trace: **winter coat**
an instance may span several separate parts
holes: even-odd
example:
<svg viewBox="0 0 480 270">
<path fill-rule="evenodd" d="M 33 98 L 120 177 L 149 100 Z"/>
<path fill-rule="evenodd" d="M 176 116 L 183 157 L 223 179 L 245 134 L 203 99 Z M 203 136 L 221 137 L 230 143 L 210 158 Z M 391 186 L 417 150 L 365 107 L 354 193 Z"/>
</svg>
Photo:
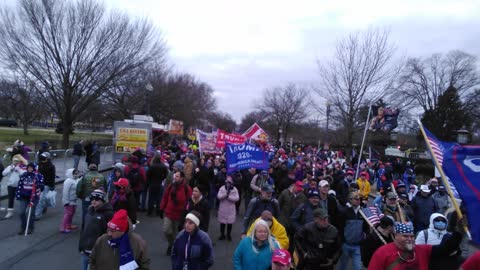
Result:
<svg viewBox="0 0 480 270">
<path fill-rule="evenodd" d="M 198 169 L 200 170 L 195 174 L 196 181 L 196 185 L 201 185 L 205 187 L 209 187 L 211 182 L 213 182 L 215 175 L 214 176 L 214 171 L 212 167 L 208 168 L 205 166 L 202 167 Z"/>
<path fill-rule="evenodd" d="M 2 173 L 3 177 L 7 177 L 6 178 L 2 180 L 6 181 L 6 185 L 12 187 L 17 187 L 20 179 L 20 176 L 26 171 L 24 166 L 19 163 L 19 164 L 16 165 L 12 164 L 8 166 L 4 169 Z"/>
<path fill-rule="evenodd" d="M 22 200 L 33 199 L 33 201 L 38 199 L 41 193 L 44 189 L 44 182 L 43 175 L 39 173 L 27 171 L 21 175 L 19 180 L 18 185 L 16 192 L 16 196 L 17 200 Z M 35 186 L 35 193 L 33 198 L 31 199 L 33 187 Z"/>
<path fill-rule="evenodd" d="M 235 223 L 236 215 L 236 207 L 235 202 L 239 201 L 239 194 L 237 189 L 232 185 L 229 194 L 227 191 L 225 185 L 220 188 L 217 197 L 220 201 L 219 205 L 218 216 L 218 222 L 224 224 L 231 224 Z"/>
<path fill-rule="evenodd" d="M 188 157 L 186 157 L 184 161 L 184 164 L 183 171 L 185 175 L 185 179 L 187 184 L 190 184 L 193 178 L 194 172 L 194 165 L 192 159 L 191 159 Z"/>
<path fill-rule="evenodd" d="M 62 203 L 64 205 L 76 205 L 77 203 L 76 187 L 77 185 L 78 179 L 73 178 L 73 173 L 74 169 L 72 168 L 73 169 L 68 169 L 65 174 L 66 178 L 66 179 L 63 184 Z"/>
<path fill-rule="evenodd" d="M 444 231 L 440 231 L 434 228 L 433 220 L 438 217 L 442 217 L 446 220 L 447 220 L 445 216 L 441 214 L 437 213 L 435 213 L 430 216 L 430 222 L 429 227 L 425 232 L 427 232 L 427 239 L 425 239 L 425 234 L 424 231 L 419 231 L 416 238 L 415 243 L 416 244 L 423 244 L 436 245 L 440 244 L 444 236 L 448 234 L 447 230 L 448 224 L 447 222 L 447 226 Z"/>
<path fill-rule="evenodd" d="M 367 235 L 367 236 L 361 243 L 361 254 L 362 262 L 365 267 L 368 267 L 368 265 L 375 251 L 380 247 L 384 245 L 384 244 L 380 239 L 376 232 L 372 232 Z M 384 236 L 382 233 L 382 238 L 388 243 L 394 242 L 393 241 L 393 235 Z"/>
<path fill-rule="evenodd" d="M 288 249 L 289 247 L 289 239 L 285 228 L 283 225 L 279 223 L 275 217 L 272 217 L 272 224 L 270 228 L 271 234 L 279 244 L 280 248 L 283 249 Z M 250 227 L 246 235 L 251 235 L 252 231 L 253 231 L 255 223 L 258 220 L 262 218 L 260 217 L 255 220 Z"/>
<path fill-rule="evenodd" d="M 107 229 L 107 223 L 110 221 L 114 214 L 113 209 L 110 203 L 106 203 L 97 209 L 92 206 L 89 207 L 85 217 L 85 221 L 83 230 L 81 232 L 79 242 L 79 252 L 86 251 L 90 253 L 98 237 L 105 233 Z"/>
<path fill-rule="evenodd" d="M 101 270 L 117 270 L 121 267 L 119 266 L 120 258 L 120 253 L 117 248 L 113 248 L 107 243 L 111 236 L 104 234 L 98 238 L 93 248 L 90 256 L 89 265 L 89 269 L 92 270 L 98 269 Z M 147 246 L 146 241 L 138 234 L 134 233 L 130 231 L 127 232 L 130 244 L 134 259 L 138 266 L 138 270 L 145 270 L 150 269 L 150 258 L 148 257 Z"/>
<path fill-rule="evenodd" d="M 370 229 L 368 224 L 362 217 L 359 211 L 361 211 L 360 206 L 356 212 L 353 207 L 347 202 L 347 207 L 342 211 L 340 216 L 338 229 L 341 237 L 344 242 L 351 245 L 359 245 L 362 240 L 363 240 Z"/>
<path fill-rule="evenodd" d="M 306 197 L 304 193 L 300 192 L 294 196 L 293 192 L 289 189 L 284 189 L 281 193 L 278 199 L 279 207 L 281 210 L 280 214 L 278 218 L 279 222 L 289 230 L 290 230 L 292 226 L 289 218 L 293 212 L 298 206 L 306 201 Z"/>
<path fill-rule="evenodd" d="M 396 207 L 393 209 L 385 204 L 384 203 L 381 210 L 383 214 L 391 217 L 397 222 L 402 222 L 402 218 L 399 209 Z M 404 211 L 403 207 L 402 209 L 403 217 L 406 222 L 410 221 L 410 220 L 406 212 Z"/>
<path fill-rule="evenodd" d="M 235 250 L 233 257 L 233 262 L 234 270 L 267 270 L 271 266 L 272 250 L 266 243 L 260 247 L 258 247 L 256 242 L 252 243 L 253 239 L 249 236 L 242 239 Z M 274 246 L 273 250 L 278 248 L 278 243 L 274 242 L 275 248 Z M 256 253 L 253 249 L 254 244 L 257 249 L 259 253 Z"/>
<path fill-rule="evenodd" d="M 296 250 L 300 253 L 299 256 L 300 260 L 299 265 L 303 265 L 300 269 L 310 270 L 311 269 L 322 269 L 322 264 L 324 268 L 333 266 L 337 261 L 341 253 L 341 245 L 339 233 L 333 225 L 330 225 L 326 228 L 319 228 L 315 222 L 310 222 L 300 229 L 295 235 Z M 328 259 L 332 261 L 330 265 Z"/>
<path fill-rule="evenodd" d="M 313 211 L 318 208 L 320 207 L 318 206 L 314 206 L 307 200 L 306 202 L 298 206 L 294 211 L 290 217 L 290 220 L 293 227 L 294 231 L 297 231 L 305 224 L 313 221 Z"/>
<path fill-rule="evenodd" d="M 137 220 L 137 202 L 134 193 L 130 190 L 131 191 L 126 191 L 126 200 L 120 201 L 122 200 L 118 200 L 114 202 L 111 199 L 110 203 L 112 203 L 112 206 L 115 213 L 121 209 L 125 209 L 123 210 L 127 211 L 128 216 L 133 224 L 136 224 Z M 115 192 L 112 197 L 112 199 L 115 195 Z"/>
<path fill-rule="evenodd" d="M 82 156 L 84 152 L 82 148 L 82 144 L 80 142 L 76 142 L 73 147 L 73 150 L 72 155 L 81 156 Z"/>
<path fill-rule="evenodd" d="M 131 179 L 128 179 L 130 183 L 131 189 L 136 192 L 139 192 L 143 190 L 146 185 L 146 173 L 143 167 L 141 166 L 137 163 L 133 163 L 130 165 L 125 167 L 124 170 L 125 177 L 129 178 L 129 174 L 132 169 L 137 169 L 140 177 L 140 183 L 134 186 Z"/>
<path fill-rule="evenodd" d="M 196 211 L 200 213 L 202 217 L 199 228 L 204 232 L 208 232 L 210 217 L 210 210 L 208 202 L 208 200 L 206 197 L 202 197 L 197 203 L 194 203 L 191 197 L 189 199 L 184 213 L 184 217 L 189 213 L 192 211 Z M 181 222 L 183 228 L 183 221 L 182 223 Z"/>
<path fill-rule="evenodd" d="M 435 201 L 431 196 L 423 197 L 420 192 L 416 195 L 412 201 L 411 205 L 414 212 L 414 219 L 415 217 L 414 223 L 415 229 L 417 232 L 421 230 L 429 228 L 429 217 L 434 213 L 438 211 L 438 207 Z"/>
<path fill-rule="evenodd" d="M 100 173 L 97 171 L 90 171 L 87 173 L 78 181 L 77 186 L 76 193 L 77 191 L 77 197 L 81 199 L 86 201 L 90 201 L 90 196 L 92 192 L 96 189 L 102 188 L 107 191 L 107 182 L 104 175 Z"/>
<path fill-rule="evenodd" d="M 109 174 L 107 182 L 107 193 L 108 199 L 109 201 L 112 197 L 115 190 L 115 185 L 113 184 L 119 180 L 119 178 L 124 178 L 123 167 L 119 167 L 115 166 L 110 174 Z M 116 174 L 115 173 L 116 171 L 120 171 L 121 175 L 117 178 Z"/>
<path fill-rule="evenodd" d="M 450 198 L 446 192 L 444 193 L 446 194 L 441 195 L 439 191 L 438 191 L 432 195 L 432 197 L 435 201 L 437 205 L 439 210 L 438 210 L 440 214 L 445 214 L 447 210 L 451 207 L 452 207 L 452 203 Z"/>
<path fill-rule="evenodd" d="M 44 183 L 46 186 L 53 187 L 55 186 L 56 171 L 55 166 L 49 159 L 47 162 L 40 162 L 38 165 L 38 172 L 42 174 L 44 179 Z"/>
<path fill-rule="evenodd" d="M 175 196 L 177 201 L 176 205 L 172 198 L 172 194 L 174 191 L 173 183 L 168 186 L 165 191 L 163 195 L 162 200 L 160 204 L 160 210 L 164 211 L 166 217 L 172 220 L 176 221 L 180 221 L 182 218 L 183 212 L 185 208 L 189 198 L 190 198 L 192 193 L 192 189 L 184 182 L 179 184 L 176 188 Z"/>
<path fill-rule="evenodd" d="M 367 200 L 370 193 L 371 189 L 370 184 L 368 180 L 362 180 L 360 177 L 356 182 L 359 187 L 359 193 L 361 198 L 366 198 Z"/>
<path fill-rule="evenodd" d="M 254 220 L 261 216 L 261 213 L 266 210 L 270 211 L 274 217 L 278 216 L 280 212 L 278 201 L 276 199 L 272 198 L 268 200 L 264 200 L 260 197 L 256 197 L 251 199 L 245 212 L 243 223 L 243 229 L 242 233 L 246 233 L 247 230 Z"/>
<path fill-rule="evenodd" d="M 186 270 L 184 267 L 184 262 L 188 261 L 188 270 L 205 270 L 211 267 L 214 262 L 214 254 L 211 240 L 206 232 L 197 229 L 196 231 L 191 234 L 183 230 L 178 233 L 173 245 L 171 257 L 172 266 L 172 270 Z M 185 257 L 185 249 L 187 245 L 187 260 Z"/>
<path fill-rule="evenodd" d="M 162 181 L 165 180 L 168 175 L 168 168 L 162 163 L 156 163 L 151 165 L 147 171 L 146 176 L 147 180 L 146 185 L 151 189 L 161 189 L 162 187 Z"/>
</svg>

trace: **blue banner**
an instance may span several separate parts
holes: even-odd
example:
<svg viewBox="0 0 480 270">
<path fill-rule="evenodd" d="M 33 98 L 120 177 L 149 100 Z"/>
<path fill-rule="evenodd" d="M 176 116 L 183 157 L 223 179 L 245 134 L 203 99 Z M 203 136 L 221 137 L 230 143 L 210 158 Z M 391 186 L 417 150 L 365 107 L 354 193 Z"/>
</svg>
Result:
<svg viewBox="0 0 480 270">
<path fill-rule="evenodd" d="M 369 130 L 374 131 L 381 131 L 388 132 L 396 128 L 398 124 L 397 123 L 398 116 L 400 112 L 398 108 L 385 108 L 381 106 L 372 106 L 372 114 L 373 118 L 370 121 Z"/>
<path fill-rule="evenodd" d="M 480 218 L 478 214 L 480 211 L 480 145 L 462 145 L 454 143 L 443 142 L 437 139 L 425 128 L 425 132 L 432 147 L 433 155 L 435 155 L 450 183 L 453 184 L 452 190 L 456 197 L 459 196 L 463 202 L 467 210 L 467 219 L 472 238 L 475 243 L 480 244 Z"/>
<path fill-rule="evenodd" d="M 234 144 L 226 143 L 226 157 L 227 173 L 231 173 L 238 170 L 252 168 L 256 168 L 262 170 L 267 170 L 269 167 L 268 154 L 260 148 L 254 145 L 248 143 L 240 144 Z"/>
</svg>

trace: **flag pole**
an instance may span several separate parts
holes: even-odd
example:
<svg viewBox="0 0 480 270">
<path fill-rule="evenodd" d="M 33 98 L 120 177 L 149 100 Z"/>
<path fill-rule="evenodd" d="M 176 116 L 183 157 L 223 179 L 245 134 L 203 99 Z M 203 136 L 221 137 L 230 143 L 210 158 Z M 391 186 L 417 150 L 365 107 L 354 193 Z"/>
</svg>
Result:
<svg viewBox="0 0 480 270">
<path fill-rule="evenodd" d="M 356 181 L 358 178 L 359 171 L 362 154 L 366 135 L 368 129 L 368 125 L 370 120 L 371 110 L 372 104 L 369 104 L 369 108 L 367 118 L 363 135 L 362 142 L 358 159 L 357 167 L 356 169 L 355 176 L 354 180 Z"/>
<path fill-rule="evenodd" d="M 463 215 L 461 211 L 457 201 L 453 195 L 453 193 L 449 183 L 444 173 L 443 169 L 440 165 L 435 154 L 434 153 L 431 146 L 430 142 L 427 137 L 425 131 L 421 122 L 418 118 L 417 120 L 418 124 L 419 124 L 420 130 L 426 142 L 427 146 L 428 149 L 431 154 L 434 164 L 438 169 L 444 184 L 450 197 L 452 201 L 452 203 L 456 211 L 458 219 L 457 220 L 463 219 Z M 464 228 L 464 229 L 469 238 L 470 239 L 471 239 L 471 235 L 469 230 L 466 224 L 465 223 Z"/>
<path fill-rule="evenodd" d="M 380 233 L 374 226 L 366 216 L 364 212 L 360 208 L 359 212 L 362 217 L 372 229 L 383 243 L 384 245 L 388 243 L 386 241 Z"/>
</svg>

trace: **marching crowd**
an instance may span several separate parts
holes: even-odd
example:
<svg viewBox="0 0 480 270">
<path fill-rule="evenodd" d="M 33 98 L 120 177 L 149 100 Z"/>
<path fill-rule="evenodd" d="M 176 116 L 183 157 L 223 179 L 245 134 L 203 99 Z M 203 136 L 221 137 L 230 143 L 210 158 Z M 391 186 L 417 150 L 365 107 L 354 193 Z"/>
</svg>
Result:
<svg viewBox="0 0 480 270">
<path fill-rule="evenodd" d="M 361 160 L 360 165 L 346 162 L 344 151 L 318 150 L 311 146 L 290 150 L 268 148 L 270 166 L 264 170 L 250 168 L 227 174 L 225 157 L 217 154 L 200 154 L 194 147 L 173 142 L 168 145 L 147 151 L 139 149 L 116 164 L 108 177 L 98 172 L 98 162 L 87 160 L 89 171 L 82 173 L 76 168 L 67 169 L 62 196 L 64 215 L 59 229 L 62 234 L 81 229 L 78 249 L 81 255 L 82 269 L 150 269 L 146 240 L 134 232 L 138 223 L 137 212 L 146 211 L 148 216 L 159 216 L 162 220 L 162 230 L 168 245 L 165 255 L 170 256 L 173 270 L 207 269 L 215 263 L 211 238 L 216 236 L 219 241 L 232 241 L 240 236 L 232 235 L 232 227 L 240 223 L 241 236 L 233 256 L 233 269 L 361 269 L 365 267 L 369 269 L 480 269 L 480 253 L 469 254 L 465 226 L 467 222 L 466 216 L 459 220 L 444 186 L 435 178 L 421 184 L 416 180 L 414 164 L 397 159 L 376 162 Z M 12 153 L 12 163 L 3 170 L 3 178 L 8 184 L 8 210 L 5 219 L 13 216 L 15 198 L 20 205 L 20 234 L 34 232 L 35 220 L 41 219 L 49 205 L 48 194 L 55 189 L 55 169 L 48 151 L 41 153 L 36 163 L 31 162 L 20 150 Z M 79 228 L 71 223 L 78 204 L 82 206 L 82 219 Z M 221 235 L 213 236 L 207 232 L 214 216 Z M 245 211 L 240 216 L 242 201 Z M 13 147 L 23 147 L 19 141 Z M 84 154 L 81 147 L 77 155 Z"/>
</svg>

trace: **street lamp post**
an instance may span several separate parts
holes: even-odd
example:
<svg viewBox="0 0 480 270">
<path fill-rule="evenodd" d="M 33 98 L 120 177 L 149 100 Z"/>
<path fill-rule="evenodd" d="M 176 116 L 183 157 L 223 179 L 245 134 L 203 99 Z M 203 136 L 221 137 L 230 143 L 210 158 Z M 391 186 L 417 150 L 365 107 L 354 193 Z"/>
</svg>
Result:
<svg viewBox="0 0 480 270">
<path fill-rule="evenodd" d="M 149 115 L 150 115 L 150 104 L 149 99 L 150 95 L 153 91 L 154 88 L 153 87 L 151 83 L 148 83 L 145 87 L 145 104 L 146 114 Z"/>
<path fill-rule="evenodd" d="M 331 104 L 327 99 L 326 106 L 326 129 L 325 133 L 324 144 L 326 143 L 328 139 L 329 125 L 329 121 L 331 109 Z"/>
<path fill-rule="evenodd" d="M 283 144 L 283 142 L 282 135 L 283 137 L 283 132 L 282 128 L 279 128 L 278 133 L 279 131 L 279 140 L 280 148 Z"/>
</svg>

